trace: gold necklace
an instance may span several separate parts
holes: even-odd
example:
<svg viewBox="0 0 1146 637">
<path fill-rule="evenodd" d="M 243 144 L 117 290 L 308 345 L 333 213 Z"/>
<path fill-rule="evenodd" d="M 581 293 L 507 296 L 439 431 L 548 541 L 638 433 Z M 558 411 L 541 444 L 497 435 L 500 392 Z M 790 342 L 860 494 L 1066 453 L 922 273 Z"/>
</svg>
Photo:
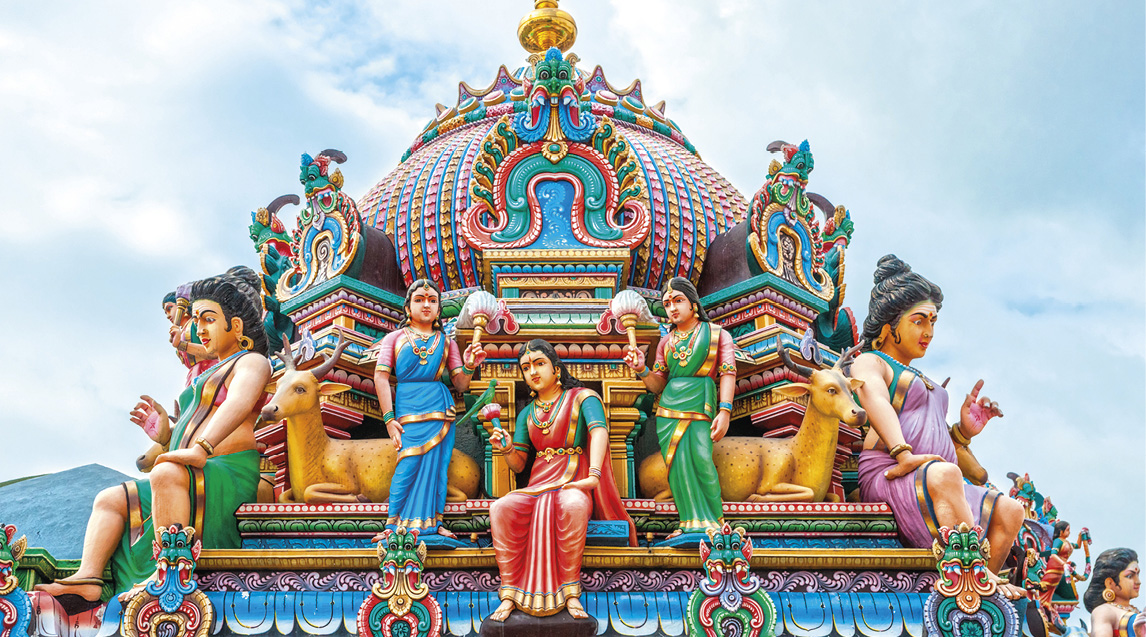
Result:
<svg viewBox="0 0 1146 637">
<path fill-rule="evenodd" d="M 536 422 L 535 424 L 543 435 L 547 435 L 553 423 L 550 420 L 551 413 L 557 403 L 559 403 L 566 393 L 563 390 L 557 397 L 548 402 L 542 401 L 538 398 L 534 399 L 534 410 L 533 417 Z M 537 409 L 542 410 L 542 416 L 537 416 Z"/>
<path fill-rule="evenodd" d="M 694 328 L 688 332 L 682 333 L 678 331 L 673 331 L 674 341 L 672 351 L 669 356 L 677 361 L 679 366 L 683 367 L 687 365 L 689 358 L 693 355 L 696 340 L 700 330 L 700 322 Z M 687 339 L 688 342 L 685 345 L 684 349 L 678 349 L 681 343 Z"/>
<path fill-rule="evenodd" d="M 420 358 L 419 364 L 424 365 L 428 364 L 428 358 L 436 349 L 439 341 L 436 338 L 431 345 L 428 341 L 437 334 L 432 332 L 428 335 L 423 335 L 415 331 L 409 327 L 405 328 L 407 334 L 408 340 L 414 354 Z M 418 342 L 425 343 L 419 347 Z"/>
<path fill-rule="evenodd" d="M 1139 609 L 1131 605 L 1124 605 L 1117 602 L 1106 602 L 1109 604 L 1118 608 L 1129 612 L 1138 613 L 1140 612 Z"/>
</svg>

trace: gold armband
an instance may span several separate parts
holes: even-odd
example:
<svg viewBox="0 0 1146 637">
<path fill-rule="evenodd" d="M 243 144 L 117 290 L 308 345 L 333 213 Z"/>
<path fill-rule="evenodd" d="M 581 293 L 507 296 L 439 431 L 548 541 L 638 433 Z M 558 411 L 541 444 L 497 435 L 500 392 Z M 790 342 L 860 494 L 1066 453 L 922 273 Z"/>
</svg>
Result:
<svg viewBox="0 0 1146 637">
<path fill-rule="evenodd" d="M 964 446 L 969 446 L 971 440 L 963 435 L 959 422 L 952 424 L 949 429 L 951 437 L 957 444 Z"/>
<path fill-rule="evenodd" d="M 204 437 L 200 437 L 195 440 L 195 444 L 201 446 L 206 452 L 209 458 L 214 455 L 214 448 Z"/>
<path fill-rule="evenodd" d="M 913 451 L 912 446 L 906 443 L 902 443 L 892 447 L 889 451 L 889 455 L 893 460 L 903 453 Z"/>
</svg>

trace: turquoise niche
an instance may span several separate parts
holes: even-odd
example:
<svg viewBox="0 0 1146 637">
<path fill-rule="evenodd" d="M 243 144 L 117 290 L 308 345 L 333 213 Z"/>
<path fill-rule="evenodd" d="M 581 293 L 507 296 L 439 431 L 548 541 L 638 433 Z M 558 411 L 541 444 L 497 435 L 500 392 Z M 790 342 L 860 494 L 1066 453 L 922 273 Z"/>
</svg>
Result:
<svg viewBox="0 0 1146 637">
<path fill-rule="evenodd" d="M 583 240 L 585 236 L 602 241 L 615 241 L 623 238 L 623 232 L 609 221 L 607 211 L 609 200 L 608 184 L 604 175 L 589 160 L 570 152 L 555 164 L 539 154 L 527 157 L 514 167 L 506 183 L 505 204 L 508 220 L 504 228 L 492 234 L 492 239 L 500 243 L 509 243 L 525 237 L 531 226 L 540 225 L 541 231 L 537 238 L 525 247 L 532 249 L 565 249 L 591 247 Z M 620 220 L 614 220 L 617 226 Z"/>
</svg>

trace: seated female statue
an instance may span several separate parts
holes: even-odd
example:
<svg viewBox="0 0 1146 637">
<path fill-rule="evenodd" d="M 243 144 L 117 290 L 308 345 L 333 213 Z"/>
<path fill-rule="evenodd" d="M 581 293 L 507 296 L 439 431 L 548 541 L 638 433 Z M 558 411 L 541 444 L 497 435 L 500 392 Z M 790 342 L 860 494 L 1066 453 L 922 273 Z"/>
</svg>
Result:
<svg viewBox="0 0 1146 637">
<path fill-rule="evenodd" d="M 608 431 L 603 404 L 599 396 L 572 376 L 549 343 L 538 338 L 529 342 L 519 356 L 521 372 L 535 398 L 519 412 L 511 445 L 509 433 L 496 428 L 489 438 L 495 452 L 505 454 L 508 466 L 516 472 L 523 471 L 531 446 L 536 453 L 528 485 L 499 498 L 490 508 L 491 534 L 501 580 L 500 605 L 488 618 L 495 621 L 504 621 L 515 607 L 532 616 L 549 616 L 565 608 L 575 618 L 589 617 L 578 599 L 581 593 L 580 572 L 589 518 L 628 522 L 630 545 L 636 546 L 635 528 L 620 500 L 609 459 Z"/>
<path fill-rule="evenodd" d="M 1091 615 L 1090 637 L 1143 637 L 1146 619 L 1129 601 L 1138 596 L 1140 588 L 1140 571 L 1136 552 L 1126 548 L 1114 548 L 1102 552 L 1096 559 L 1091 582 L 1083 596 L 1083 603 Z"/>
<path fill-rule="evenodd" d="M 895 255 L 886 255 L 878 264 L 863 336 L 867 352 L 857 356 L 850 373 L 864 383 L 857 395 L 871 422 L 859 459 L 858 476 L 863 501 L 884 501 L 892 508 L 900 533 L 908 545 L 921 548 L 930 547 L 941 526 L 954 527 L 963 522 L 983 527 L 993 549 L 988 565 L 1005 596 L 1012 599 L 1022 596 L 1023 591 L 996 576 L 1021 526 L 1025 511 L 1018 503 L 995 490 L 966 483 L 958 466 L 953 439 L 965 444 L 982 430 L 989 419 L 1002 414 L 996 403 L 978 395 L 984 382 L 980 379 L 961 405 L 959 422 L 949 428 L 945 422 L 949 399 L 946 389 L 910 365 L 912 361 L 925 355 L 932 339 L 943 298 L 940 288 L 915 272 Z"/>
<path fill-rule="evenodd" d="M 96 497 L 86 531 L 81 564 L 75 575 L 37 588 L 56 597 L 70 614 L 99 605 L 102 570 L 110 562 L 117 592 L 140 585 L 153 574 L 152 543 L 155 529 L 178 523 L 194 527 L 205 548 L 238 548 L 240 539 L 234 513 L 240 504 L 255 500 L 259 477 L 259 455 L 255 447 L 254 427 L 271 369 L 266 357 L 267 343 L 262 324 L 262 306 L 257 275 L 247 267 L 196 282 L 191 288 L 192 320 L 207 355 L 218 362 L 195 378 L 179 397 L 180 419 L 170 428 L 164 426 L 170 419 L 160 403 L 144 395 L 131 414 L 131 420 L 141 426 L 158 418 L 161 427 L 145 430 L 169 450 L 159 455 L 148 479 L 131 481 L 102 491 Z"/>
</svg>

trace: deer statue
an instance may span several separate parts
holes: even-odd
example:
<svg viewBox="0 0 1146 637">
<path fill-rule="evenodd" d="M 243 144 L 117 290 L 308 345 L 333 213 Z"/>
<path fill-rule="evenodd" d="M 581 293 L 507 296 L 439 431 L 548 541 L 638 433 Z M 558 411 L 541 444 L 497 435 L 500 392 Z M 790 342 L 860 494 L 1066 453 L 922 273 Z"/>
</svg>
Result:
<svg viewBox="0 0 1146 637">
<path fill-rule="evenodd" d="M 863 383 L 846 375 L 859 346 L 846 350 L 834 367 L 827 369 L 815 369 L 794 363 L 780 343 L 778 350 L 780 358 L 789 369 L 809 379 L 809 383 L 794 383 L 772 390 L 774 394 L 791 397 L 809 394 L 809 403 L 797 434 L 789 438 L 726 437 L 714 445 L 713 459 L 720 477 L 722 500 L 729 501 L 772 502 L 821 502 L 827 499 L 837 447 L 840 421 L 857 428 L 866 422 L 866 412 L 857 405 L 852 395 Z M 642 493 L 659 500 L 671 498 L 663 461 L 659 453 L 654 453 L 640 465 Z"/>
<path fill-rule="evenodd" d="M 329 503 L 334 502 L 383 502 L 387 500 L 397 458 L 392 439 L 339 440 L 330 438 L 323 428 L 318 397 L 334 395 L 350 389 L 349 385 L 333 382 L 319 382 L 334 366 L 347 345 L 341 332 L 335 352 L 318 367 L 310 370 L 296 370 L 289 338 L 283 335 L 284 349 L 278 355 L 286 367 L 284 373 L 274 384 L 274 395 L 261 412 L 262 420 L 269 422 L 286 421 L 287 443 L 287 467 L 291 487 L 280 495 L 279 502 Z M 480 474 L 477 463 L 464 453 L 454 450 L 448 472 L 447 501 L 461 501 L 477 496 Z"/>
</svg>

